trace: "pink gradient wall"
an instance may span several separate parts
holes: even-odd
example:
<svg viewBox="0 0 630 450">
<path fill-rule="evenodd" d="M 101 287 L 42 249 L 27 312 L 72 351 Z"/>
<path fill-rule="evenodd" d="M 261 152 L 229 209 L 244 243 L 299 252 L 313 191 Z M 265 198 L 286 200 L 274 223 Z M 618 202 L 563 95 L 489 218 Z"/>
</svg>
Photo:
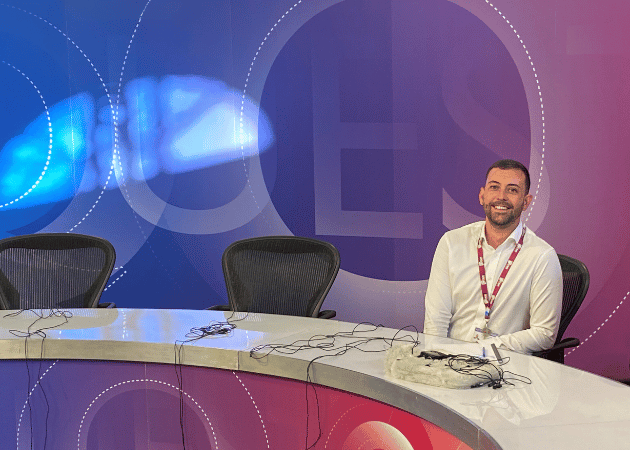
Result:
<svg viewBox="0 0 630 450">
<path fill-rule="evenodd" d="M 531 169 L 535 199 L 525 219 L 528 226 L 562 253 L 584 261 L 591 272 L 590 291 L 565 335 L 579 338 L 583 345 L 567 352 L 566 364 L 617 379 L 630 379 L 630 232 L 630 129 L 628 125 L 630 98 L 630 2 L 571 0 L 271 0 L 184 0 L 176 2 L 109 0 L 31 0 L 0 3 L 0 104 L 4 110 L 0 136 L 0 237 L 39 232 L 75 232 L 103 236 L 115 245 L 118 260 L 103 300 L 128 308 L 202 308 L 227 302 L 221 267 L 221 253 L 232 241 L 257 235 L 295 234 L 328 240 L 341 250 L 341 270 L 324 305 L 344 321 L 370 321 L 392 327 L 423 326 L 423 301 L 433 252 L 442 233 L 482 217 L 476 197 L 487 166 L 504 156 L 521 160 Z"/>
</svg>

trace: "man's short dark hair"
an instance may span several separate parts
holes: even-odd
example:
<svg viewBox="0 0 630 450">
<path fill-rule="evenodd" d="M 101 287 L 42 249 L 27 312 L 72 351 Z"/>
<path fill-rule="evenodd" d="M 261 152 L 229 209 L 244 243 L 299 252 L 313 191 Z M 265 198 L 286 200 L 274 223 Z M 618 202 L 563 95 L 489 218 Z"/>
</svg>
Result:
<svg viewBox="0 0 630 450">
<path fill-rule="evenodd" d="M 486 174 L 486 181 L 490 172 L 490 171 L 496 168 L 504 170 L 514 169 L 522 171 L 525 176 L 525 184 L 526 194 L 530 193 L 529 192 L 530 186 L 530 177 L 528 169 L 521 163 L 517 161 L 509 159 L 504 159 L 498 161 L 491 165 Z"/>
</svg>

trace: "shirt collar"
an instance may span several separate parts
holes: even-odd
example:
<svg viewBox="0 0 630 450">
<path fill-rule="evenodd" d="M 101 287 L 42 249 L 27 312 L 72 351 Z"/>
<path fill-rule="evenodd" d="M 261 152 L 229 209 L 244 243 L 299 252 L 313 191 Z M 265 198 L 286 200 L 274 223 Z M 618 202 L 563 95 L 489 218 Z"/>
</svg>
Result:
<svg viewBox="0 0 630 450">
<path fill-rule="evenodd" d="M 516 244 L 520 238 L 523 228 L 523 224 L 520 220 L 518 225 L 515 229 L 501 246 L 503 246 L 507 241 L 512 240 L 513 243 Z M 487 244 L 485 236 L 485 220 L 481 225 L 480 237 L 483 243 Z"/>
</svg>

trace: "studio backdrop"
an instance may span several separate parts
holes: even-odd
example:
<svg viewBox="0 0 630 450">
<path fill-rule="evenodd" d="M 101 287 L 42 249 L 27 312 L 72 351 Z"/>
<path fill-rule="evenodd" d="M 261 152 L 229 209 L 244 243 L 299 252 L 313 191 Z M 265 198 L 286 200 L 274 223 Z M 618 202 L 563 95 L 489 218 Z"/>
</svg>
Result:
<svg viewBox="0 0 630 450">
<path fill-rule="evenodd" d="M 583 261 L 592 273 L 589 294 L 565 336 L 580 337 L 582 344 L 568 353 L 565 363 L 616 379 L 630 379 L 630 311 L 629 184 L 630 154 L 630 90 L 629 3 L 620 1 L 528 0 L 283 0 L 262 2 L 253 0 L 94 0 L 11 0 L 0 2 L 0 149 L 0 237 L 41 232 L 74 232 L 101 236 L 113 242 L 119 259 L 102 299 L 127 308 L 203 308 L 227 301 L 220 256 L 234 240 L 259 235 L 299 235 L 331 241 L 341 252 L 341 271 L 324 305 L 346 321 L 370 321 L 392 327 L 423 326 L 423 301 L 433 253 L 444 232 L 484 217 L 477 197 L 489 164 L 507 157 L 525 162 L 532 174 L 532 205 L 523 217 L 527 226 L 562 253 Z"/>
</svg>

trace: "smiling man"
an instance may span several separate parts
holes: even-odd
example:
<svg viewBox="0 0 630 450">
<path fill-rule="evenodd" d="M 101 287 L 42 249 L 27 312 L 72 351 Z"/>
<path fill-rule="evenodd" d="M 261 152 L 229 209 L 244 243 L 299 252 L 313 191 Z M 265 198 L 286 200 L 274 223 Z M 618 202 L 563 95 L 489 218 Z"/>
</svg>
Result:
<svg viewBox="0 0 630 450">
<path fill-rule="evenodd" d="M 556 251 L 521 222 L 521 215 L 529 207 L 532 197 L 529 193 L 530 179 L 527 168 L 515 160 L 499 160 L 487 170 L 485 185 L 480 189 L 479 198 L 487 219 L 445 233 L 439 242 L 433 260 L 425 301 L 424 333 L 469 341 L 478 341 L 525 353 L 548 349 L 555 343 L 560 319 L 562 296 L 562 274 Z"/>
</svg>

